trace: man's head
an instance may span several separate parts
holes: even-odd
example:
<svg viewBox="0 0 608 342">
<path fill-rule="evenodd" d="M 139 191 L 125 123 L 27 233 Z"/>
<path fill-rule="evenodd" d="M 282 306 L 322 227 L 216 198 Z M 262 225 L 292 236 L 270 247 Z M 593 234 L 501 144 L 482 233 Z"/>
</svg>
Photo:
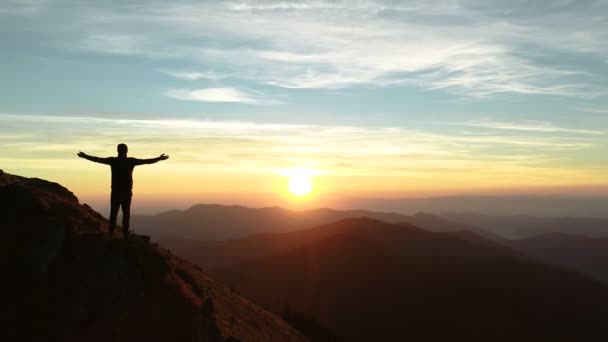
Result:
<svg viewBox="0 0 608 342">
<path fill-rule="evenodd" d="M 117 145 L 117 151 L 119 156 L 126 156 L 128 152 L 128 148 L 126 144 L 122 143 L 121 143 Z"/>
</svg>

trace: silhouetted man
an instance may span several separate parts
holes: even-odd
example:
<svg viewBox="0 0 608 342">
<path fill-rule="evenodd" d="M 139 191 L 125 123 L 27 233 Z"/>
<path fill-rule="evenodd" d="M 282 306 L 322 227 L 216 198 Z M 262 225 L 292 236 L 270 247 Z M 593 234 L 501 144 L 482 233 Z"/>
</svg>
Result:
<svg viewBox="0 0 608 342">
<path fill-rule="evenodd" d="M 132 195 L 132 187 L 133 183 L 132 174 L 135 166 L 146 164 L 152 164 L 162 160 L 168 159 L 170 157 L 163 154 L 158 157 L 149 159 L 140 159 L 127 157 L 128 149 L 126 144 L 120 143 L 117 147 L 118 156 L 105 158 L 90 156 L 82 152 L 76 154 L 80 157 L 94 162 L 111 165 L 111 199 L 110 222 L 110 233 L 114 233 L 119 208 L 122 208 L 123 216 L 122 224 L 124 236 L 127 236 L 129 232 L 130 208 Z"/>
</svg>

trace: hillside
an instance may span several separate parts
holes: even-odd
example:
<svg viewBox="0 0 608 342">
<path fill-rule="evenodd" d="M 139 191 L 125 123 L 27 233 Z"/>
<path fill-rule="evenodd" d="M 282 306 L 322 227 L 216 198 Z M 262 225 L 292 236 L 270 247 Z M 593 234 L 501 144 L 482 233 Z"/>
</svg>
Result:
<svg viewBox="0 0 608 342">
<path fill-rule="evenodd" d="M 432 233 L 411 226 L 390 224 L 370 219 L 350 219 L 302 232 L 285 234 L 296 240 L 304 240 L 306 236 L 319 236 L 319 231 L 334 232 L 317 239 L 308 238 L 300 247 L 254 261 L 232 266 L 212 272 L 219 279 L 274 311 L 279 312 L 285 306 L 319 320 L 339 336 L 349 341 L 394 340 L 437 341 L 455 340 L 470 341 L 550 341 L 600 340 L 605 336 L 604 323 L 608 316 L 608 287 L 574 272 L 538 263 L 472 234 Z"/>
<path fill-rule="evenodd" d="M 215 269 L 232 265 L 259 260 L 293 250 L 335 235 L 341 234 L 351 229 L 346 223 L 354 220 L 362 222 L 368 222 L 366 233 L 368 237 L 382 239 L 386 236 L 376 234 L 375 228 L 380 225 L 380 221 L 367 218 L 359 218 L 357 219 L 348 219 L 311 228 L 284 233 L 273 233 L 257 234 L 238 239 L 222 241 L 200 241 L 174 237 L 163 238 L 158 241 L 160 245 L 168 248 L 185 259 L 189 260 L 206 269 Z M 409 231 L 407 242 L 413 244 L 419 239 L 424 239 L 429 235 L 435 236 L 431 245 L 427 246 L 429 254 L 438 253 L 447 253 L 454 244 L 470 243 L 475 236 L 480 240 L 474 242 L 478 245 L 489 244 L 488 251 L 498 251 L 506 253 L 511 253 L 508 249 L 500 245 L 484 239 L 473 233 L 467 234 L 462 231 L 456 231 L 432 233 L 407 223 L 399 223 L 396 227 L 400 230 L 405 230 Z M 469 254 L 469 250 L 462 250 L 461 259 Z M 471 240 L 468 242 L 455 240 Z M 358 227 L 363 230 L 365 225 Z"/>
<path fill-rule="evenodd" d="M 513 240 L 509 241 L 509 246 L 520 252 L 529 256 L 547 263 L 563 266 L 580 272 L 608 284 L 608 238 L 604 237 L 600 238 L 595 238 L 584 236 L 579 236 L 560 233 L 553 233 L 551 234 L 541 235 L 518 240 Z"/>
<path fill-rule="evenodd" d="M 481 228 L 477 226 L 460 222 L 454 220 L 450 220 L 442 216 L 429 213 L 421 213 L 423 212 L 410 216 L 405 216 L 405 221 L 403 221 L 432 232 L 451 232 L 455 233 L 462 232 L 471 232 L 488 240 L 498 242 L 502 242 L 506 238 L 499 233 L 501 232 L 494 232 Z"/>
<path fill-rule="evenodd" d="M 80 204 L 73 194 L 58 184 L 39 179 L 19 177 L 0 172 L 0 212 L 3 230 L 2 249 L 2 269 L 5 274 L 1 296 L 3 317 L 2 341 L 28 340 L 33 341 L 305 341 L 304 337 L 276 316 L 250 302 L 212 279 L 193 265 L 149 243 L 145 237 L 135 236 L 125 239 L 118 235 L 110 236 L 107 230 L 107 220 L 86 205 Z"/>
</svg>

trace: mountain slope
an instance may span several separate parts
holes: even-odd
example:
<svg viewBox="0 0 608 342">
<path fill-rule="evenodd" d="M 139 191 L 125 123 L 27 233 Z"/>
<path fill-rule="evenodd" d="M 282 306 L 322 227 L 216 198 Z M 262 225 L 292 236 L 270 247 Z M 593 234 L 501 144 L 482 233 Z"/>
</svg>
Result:
<svg viewBox="0 0 608 342">
<path fill-rule="evenodd" d="M 326 226 L 322 230 L 335 232 L 295 249 L 260 260 L 213 271 L 215 276 L 251 298 L 277 312 L 285 305 L 316 318 L 346 340 L 355 341 L 386 340 L 440 341 L 451 340 L 482 341 L 599 340 L 606 336 L 603 320 L 608 319 L 608 287 L 576 273 L 538 263 L 488 242 L 467 236 L 462 239 L 452 233 L 441 234 L 428 232 L 409 226 L 400 226 L 367 219 L 353 219 Z"/>
<path fill-rule="evenodd" d="M 561 233 L 554 233 L 517 240 L 513 240 L 509 241 L 509 246 L 522 253 L 547 263 L 563 266 L 580 272 L 608 284 L 608 238 L 595 238 L 583 236 L 570 235 Z"/>
<path fill-rule="evenodd" d="M 439 251 L 446 253 L 455 240 L 469 240 L 470 244 L 477 237 L 475 244 L 489 244 L 488 250 L 510 253 L 508 249 L 500 245 L 484 239 L 472 233 L 468 235 L 456 236 L 461 231 L 433 233 L 418 228 L 407 223 L 401 223 L 395 226 L 369 218 L 345 219 L 344 220 L 311 228 L 284 233 L 274 233 L 258 234 L 238 239 L 222 241 L 199 241 L 173 237 L 163 238 L 158 241 L 161 246 L 168 248 L 185 259 L 189 260 L 206 269 L 214 269 L 263 259 L 270 256 L 281 254 L 334 235 L 340 234 L 351 229 L 348 223 L 354 220 L 359 223 L 360 232 L 371 238 L 383 238 L 382 235 L 375 236 L 376 227 L 381 227 L 409 231 L 408 243 L 414 244 L 419 239 L 424 239 L 430 235 L 434 235 L 433 246 L 428 246 L 432 253 Z M 459 256 L 463 258 L 470 252 L 461 248 L 463 253 Z"/>
<path fill-rule="evenodd" d="M 151 244 L 145 238 L 136 236 L 125 239 L 117 235 L 111 237 L 107 232 L 107 221 L 87 206 L 79 204 L 75 196 L 60 185 L 35 178 L 31 179 L 0 173 L 0 214 L 3 230 L 2 249 L 2 271 L 9 275 L 3 282 L 4 288 L 0 295 L 3 305 L 2 340 L 63 341 L 305 341 L 304 337 L 276 316 L 260 308 L 210 278 L 194 266 Z"/>
<path fill-rule="evenodd" d="M 412 216 L 406 216 L 405 221 L 403 221 L 424 229 L 435 232 L 461 232 L 466 231 L 471 232 L 488 240 L 497 242 L 501 242 L 504 238 L 501 236 L 473 225 L 463 223 L 456 221 L 449 220 L 441 216 L 428 213 L 418 213 Z"/>
</svg>

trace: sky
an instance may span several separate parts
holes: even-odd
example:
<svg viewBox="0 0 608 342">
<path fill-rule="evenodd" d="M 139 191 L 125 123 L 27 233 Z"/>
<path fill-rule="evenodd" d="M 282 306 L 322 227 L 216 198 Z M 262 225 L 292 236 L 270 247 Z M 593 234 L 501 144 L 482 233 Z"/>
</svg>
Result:
<svg viewBox="0 0 608 342">
<path fill-rule="evenodd" d="M 109 168 L 76 158 L 77 151 L 99 156 L 114 156 L 117 142 L 128 143 L 131 156 L 150 158 L 167 152 L 169 161 L 136 168 L 134 193 L 141 199 L 180 199 L 195 202 L 217 201 L 265 205 L 285 198 L 291 169 L 308 170 L 313 176 L 314 190 L 307 202 L 338 196 L 411 197 L 454 194 L 523 193 L 608 194 L 608 1 L 168 1 L 100 1 L 7 0 L 0 2 L 0 144 L 0 167 L 8 172 L 54 180 L 66 186 L 87 202 L 102 203 L 109 192 Z"/>
</svg>

